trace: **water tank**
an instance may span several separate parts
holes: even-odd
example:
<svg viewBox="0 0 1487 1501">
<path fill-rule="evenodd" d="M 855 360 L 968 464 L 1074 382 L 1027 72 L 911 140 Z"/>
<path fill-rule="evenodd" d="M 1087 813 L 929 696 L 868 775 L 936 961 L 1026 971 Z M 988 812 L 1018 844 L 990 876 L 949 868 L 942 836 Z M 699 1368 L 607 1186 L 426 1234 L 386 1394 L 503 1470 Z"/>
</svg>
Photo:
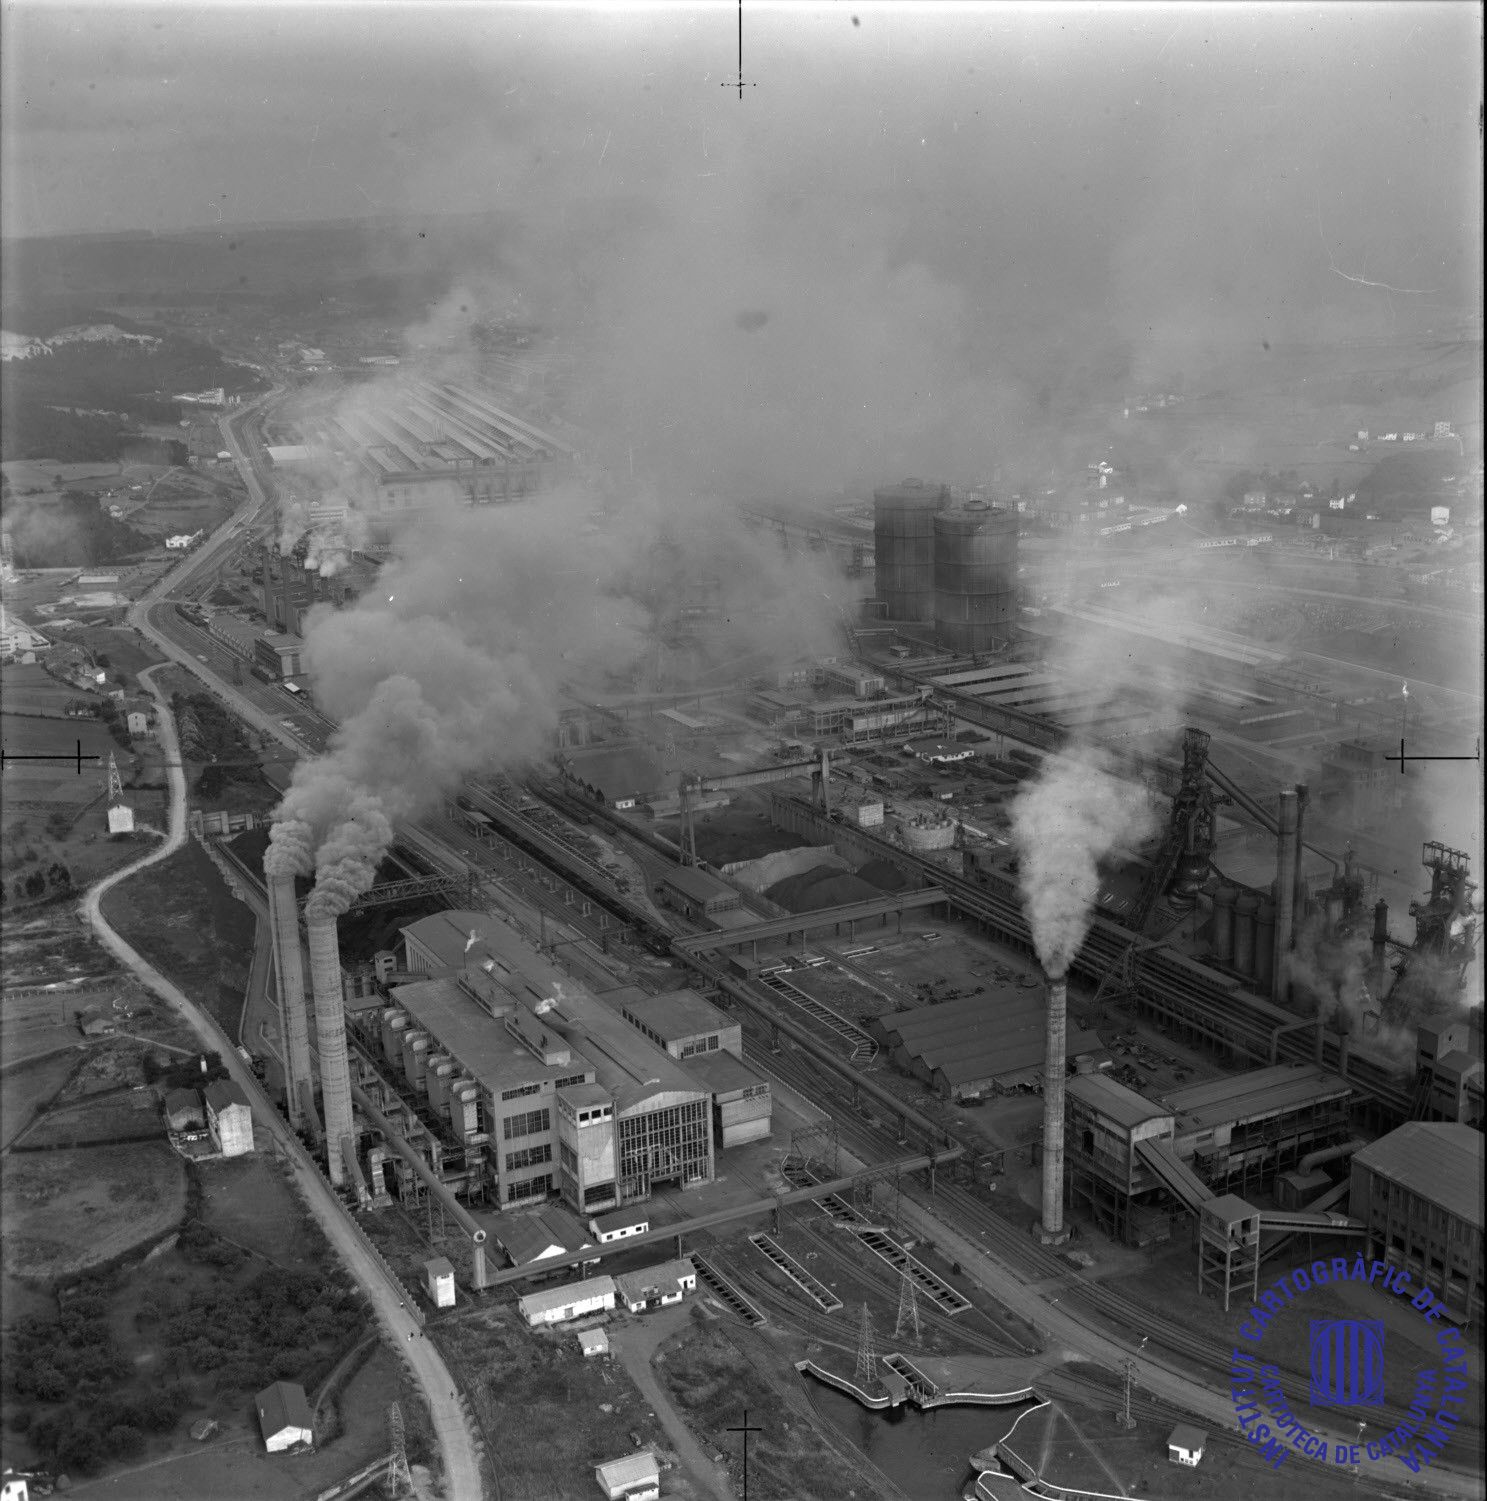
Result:
<svg viewBox="0 0 1487 1501">
<path fill-rule="evenodd" d="M 950 504 L 948 487 L 908 478 L 897 485 L 880 488 L 874 494 L 875 591 L 888 619 L 931 623 L 935 617 L 935 513 Z"/>
<path fill-rule="evenodd" d="M 1276 909 L 1274 902 L 1267 898 L 1259 904 L 1255 916 L 1254 975 L 1257 981 L 1266 987 L 1270 985 L 1274 968 Z"/>
<path fill-rule="evenodd" d="M 1215 890 L 1213 901 L 1211 944 L 1214 958 L 1221 963 L 1227 965 L 1233 963 L 1234 945 L 1234 907 L 1237 895 L 1236 889 L 1229 885 L 1221 885 Z"/>
<path fill-rule="evenodd" d="M 1234 914 L 1234 934 L 1233 967 L 1243 975 L 1252 977 L 1255 973 L 1255 914 L 1260 899 L 1251 893 L 1245 893 L 1237 898 Z"/>
<path fill-rule="evenodd" d="M 385 1054 L 389 1062 L 401 1068 L 403 1052 L 403 1039 L 410 1024 L 410 1018 L 400 1010 L 392 1019 L 384 1024 L 383 1038 Z"/>
<path fill-rule="evenodd" d="M 1010 639 L 1016 620 L 1015 603 L 1018 549 L 1017 514 L 974 501 L 933 516 L 934 565 L 933 569 L 935 634 L 940 646 L 963 656 L 988 651 Z"/>
</svg>

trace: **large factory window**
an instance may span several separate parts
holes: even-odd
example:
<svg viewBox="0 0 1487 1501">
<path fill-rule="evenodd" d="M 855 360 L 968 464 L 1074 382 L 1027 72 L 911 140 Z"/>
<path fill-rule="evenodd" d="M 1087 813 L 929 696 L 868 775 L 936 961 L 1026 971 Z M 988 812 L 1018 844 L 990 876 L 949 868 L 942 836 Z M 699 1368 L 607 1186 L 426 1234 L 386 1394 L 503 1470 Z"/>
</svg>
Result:
<svg viewBox="0 0 1487 1501">
<path fill-rule="evenodd" d="M 560 1162 L 563 1167 L 576 1176 L 578 1168 L 576 1152 L 566 1143 L 560 1143 Z"/>
<path fill-rule="evenodd" d="M 549 1162 L 552 1156 L 550 1143 L 505 1154 L 505 1168 L 508 1173 Z"/>
<path fill-rule="evenodd" d="M 551 1173 L 508 1185 L 507 1202 L 514 1202 L 534 1197 L 543 1197 L 551 1192 Z"/>
<path fill-rule="evenodd" d="M 502 1135 L 506 1140 L 549 1131 L 551 1127 L 549 1108 L 543 1108 L 532 1112 L 504 1117 L 502 1124 Z"/>
</svg>

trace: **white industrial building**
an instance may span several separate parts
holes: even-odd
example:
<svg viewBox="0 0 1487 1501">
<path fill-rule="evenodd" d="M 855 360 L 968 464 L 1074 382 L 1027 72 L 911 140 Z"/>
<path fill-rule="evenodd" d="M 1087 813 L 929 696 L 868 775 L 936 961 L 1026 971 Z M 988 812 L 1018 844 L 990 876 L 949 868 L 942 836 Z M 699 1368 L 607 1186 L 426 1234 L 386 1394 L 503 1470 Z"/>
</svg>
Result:
<svg viewBox="0 0 1487 1501">
<path fill-rule="evenodd" d="M 589 1223 L 590 1229 L 601 1245 L 647 1233 L 650 1227 L 649 1210 L 637 1206 L 590 1218 Z"/>
<path fill-rule="evenodd" d="M 204 1092 L 208 1128 L 214 1143 L 225 1158 L 252 1153 L 254 1144 L 252 1111 L 246 1096 L 236 1081 L 220 1080 L 210 1084 Z"/>
<path fill-rule="evenodd" d="M 619 1458 L 596 1467 L 595 1473 L 599 1486 L 609 1501 L 652 1501 L 660 1495 L 659 1478 L 659 1464 L 654 1454 L 649 1451 L 640 1452 Z"/>
<path fill-rule="evenodd" d="M 555 1325 L 595 1313 L 613 1310 L 616 1304 L 617 1289 L 614 1279 L 607 1275 L 537 1290 L 520 1298 L 517 1303 L 521 1313 L 531 1328 Z"/>
<path fill-rule="evenodd" d="M 631 1314 L 679 1303 L 685 1294 L 696 1290 L 696 1271 L 691 1259 L 684 1257 L 615 1276 L 614 1281 L 619 1300 Z"/>
<path fill-rule="evenodd" d="M 431 1300 L 437 1308 L 447 1308 L 455 1306 L 456 1300 L 455 1273 L 451 1263 L 445 1256 L 428 1260 L 424 1265 L 428 1293 Z"/>
</svg>

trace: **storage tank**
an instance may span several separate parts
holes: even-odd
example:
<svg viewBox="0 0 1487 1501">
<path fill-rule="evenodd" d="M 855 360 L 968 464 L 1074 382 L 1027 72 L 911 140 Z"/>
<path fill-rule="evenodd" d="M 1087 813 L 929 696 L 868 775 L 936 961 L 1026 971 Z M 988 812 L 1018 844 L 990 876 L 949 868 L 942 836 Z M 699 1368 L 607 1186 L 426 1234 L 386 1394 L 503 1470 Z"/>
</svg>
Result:
<svg viewBox="0 0 1487 1501">
<path fill-rule="evenodd" d="M 1223 883 L 1214 891 L 1211 939 L 1212 952 L 1216 960 L 1225 965 L 1232 963 L 1234 951 L 1234 907 L 1237 895 L 1236 888 Z"/>
<path fill-rule="evenodd" d="M 383 1054 L 388 1058 L 400 1055 L 400 1042 L 395 1042 L 392 1025 L 395 1019 L 405 1015 L 399 1007 L 386 1007 L 381 1014 L 380 1037 Z M 398 1050 L 395 1055 L 394 1048 Z"/>
<path fill-rule="evenodd" d="M 424 1032 L 411 1027 L 402 1033 L 402 1053 L 400 1062 L 403 1075 L 409 1081 L 413 1080 L 414 1061 L 414 1044 L 421 1039 L 427 1047 L 428 1035 Z"/>
<path fill-rule="evenodd" d="M 425 1088 L 425 1083 L 430 1040 L 425 1034 L 413 1038 L 409 1048 L 409 1071 L 408 1078 L 410 1086 L 415 1092 L 422 1092 Z"/>
<path fill-rule="evenodd" d="M 410 1020 L 406 1013 L 398 1010 L 392 1018 L 384 1023 L 383 1038 L 384 1052 L 389 1063 L 401 1068 L 403 1044 L 403 1039 L 410 1024 Z"/>
<path fill-rule="evenodd" d="M 948 487 L 907 478 L 899 484 L 878 489 L 874 492 L 875 596 L 884 603 L 887 619 L 931 623 L 935 617 L 935 513 L 950 504 Z"/>
<path fill-rule="evenodd" d="M 450 1087 L 456 1072 L 456 1067 L 448 1055 L 440 1055 L 438 1062 L 431 1060 L 428 1072 L 428 1095 L 431 1108 L 440 1116 L 447 1119 L 450 1114 Z"/>
<path fill-rule="evenodd" d="M 1255 915 L 1260 900 L 1250 892 L 1238 896 L 1235 904 L 1233 966 L 1243 975 L 1251 977 L 1255 974 Z"/>
<path fill-rule="evenodd" d="M 943 648 L 964 655 L 985 652 L 1009 640 L 1016 620 L 1015 600 L 1018 550 L 1017 514 L 974 499 L 957 508 L 944 510 L 933 517 L 934 549 L 934 619 L 936 639 Z"/>
<path fill-rule="evenodd" d="M 1263 983 L 1268 983 L 1274 971 L 1276 931 L 1276 904 L 1268 898 L 1260 902 L 1255 915 L 1255 977 Z"/>
</svg>

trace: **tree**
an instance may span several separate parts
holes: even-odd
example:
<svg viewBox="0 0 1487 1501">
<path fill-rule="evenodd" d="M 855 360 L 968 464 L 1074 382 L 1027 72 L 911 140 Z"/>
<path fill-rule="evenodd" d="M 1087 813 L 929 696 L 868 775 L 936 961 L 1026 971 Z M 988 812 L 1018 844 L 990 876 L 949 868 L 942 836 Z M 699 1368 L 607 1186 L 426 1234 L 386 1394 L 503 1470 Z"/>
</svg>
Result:
<svg viewBox="0 0 1487 1501">
<path fill-rule="evenodd" d="M 25 892 L 28 897 L 37 898 L 44 894 L 46 885 L 45 879 L 40 871 L 34 871 L 25 880 Z"/>
<path fill-rule="evenodd" d="M 66 866 L 60 863 L 53 863 L 49 868 L 47 874 L 48 883 L 54 888 L 63 888 L 70 887 L 72 880 L 70 872 Z"/>
</svg>

